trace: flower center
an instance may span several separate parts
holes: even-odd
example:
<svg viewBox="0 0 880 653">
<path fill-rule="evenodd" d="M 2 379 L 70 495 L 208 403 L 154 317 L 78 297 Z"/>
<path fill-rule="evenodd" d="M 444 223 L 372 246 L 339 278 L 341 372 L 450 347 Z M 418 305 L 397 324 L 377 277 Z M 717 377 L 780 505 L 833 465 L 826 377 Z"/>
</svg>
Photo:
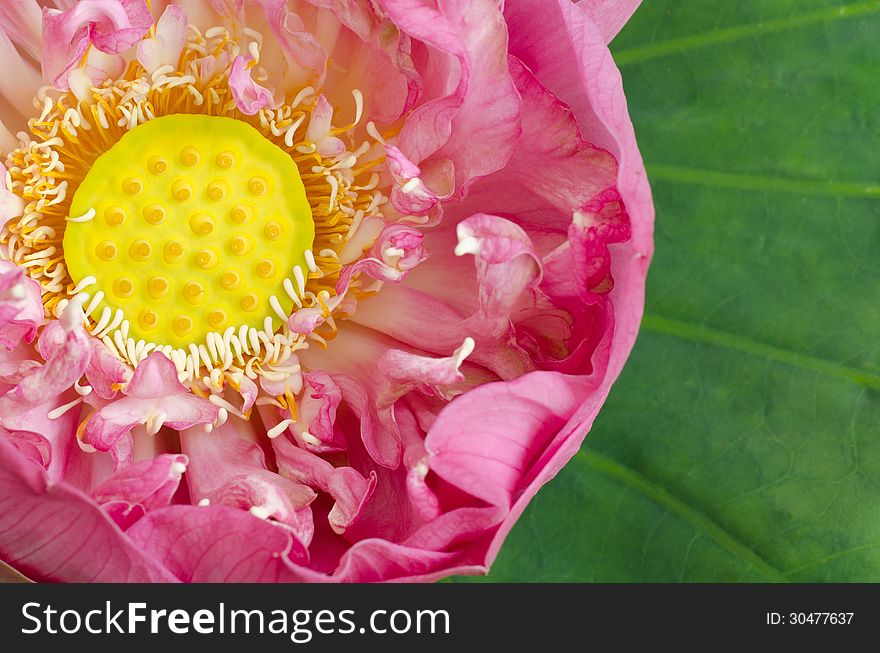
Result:
<svg viewBox="0 0 880 653">
<path fill-rule="evenodd" d="M 277 296 L 284 312 L 290 313 L 293 303 L 284 293 L 284 280 L 293 276 L 294 268 L 306 269 L 305 251 L 311 248 L 315 232 L 312 214 L 298 169 L 292 158 L 245 122 L 222 117 L 180 114 L 161 117 L 136 127 L 96 160 L 74 195 L 63 244 L 68 270 L 75 284 L 94 277 L 89 293 L 102 292 L 105 303 L 126 313 L 134 338 L 183 348 L 229 326 L 261 327 L 267 315 L 277 320 L 268 297 Z"/>
</svg>

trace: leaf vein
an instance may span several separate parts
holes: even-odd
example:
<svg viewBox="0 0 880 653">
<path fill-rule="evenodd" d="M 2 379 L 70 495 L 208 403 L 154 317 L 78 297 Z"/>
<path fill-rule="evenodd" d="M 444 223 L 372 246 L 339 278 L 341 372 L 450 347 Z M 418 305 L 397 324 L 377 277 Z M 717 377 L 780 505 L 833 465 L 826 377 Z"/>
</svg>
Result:
<svg viewBox="0 0 880 653">
<path fill-rule="evenodd" d="M 771 565 L 752 549 L 716 523 L 708 516 L 673 495 L 669 491 L 633 470 L 607 457 L 592 450 L 582 450 L 576 455 L 591 468 L 612 478 L 647 498 L 692 526 L 695 530 L 704 535 L 756 570 L 769 581 L 778 582 L 787 582 L 786 575 Z"/>
<path fill-rule="evenodd" d="M 741 352 L 808 370 L 829 376 L 836 377 L 873 390 L 880 390 L 880 376 L 804 354 L 780 348 L 737 335 L 703 326 L 654 315 L 645 314 L 642 325 L 645 330 L 687 341 L 701 343 Z"/>
<path fill-rule="evenodd" d="M 880 198 L 880 185 L 864 182 L 798 179 L 792 178 L 739 174 L 669 165 L 648 165 L 648 171 L 650 180 L 674 182 L 719 188 L 727 188 L 746 191 L 766 191 L 836 198 L 844 197 L 853 198 Z"/>
<path fill-rule="evenodd" d="M 685 51 L 744 39 L 749 37 L 774 33 L 806 27 L 838 19 L 862 16 L 880 11 L 880 0 L 866 0 L 843 5 L 839 7 L 818 10 L 797 15 L 735 26 L 683 37 L 655 42 L 642 46 L 620 50 L 614 53 L 615 60 L 620 67 Z"/>
</svg>

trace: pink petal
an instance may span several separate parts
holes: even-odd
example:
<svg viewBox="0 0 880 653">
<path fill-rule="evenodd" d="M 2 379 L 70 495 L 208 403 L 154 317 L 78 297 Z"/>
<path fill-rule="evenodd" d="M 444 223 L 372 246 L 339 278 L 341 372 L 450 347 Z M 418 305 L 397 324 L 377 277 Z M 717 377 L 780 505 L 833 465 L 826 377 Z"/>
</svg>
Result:
<svg viewBox="0 0 880 653">
<path fill-rule="evenodd" d="M 333 108 L 322 94 L 317 100 L 310 119 L 305 138 L 316 145 L 316 150 L 321 156 L 329 158 L 337 156 L 345 152 L 346 146 L 342 141 L 331 134 L 333 114 Z"/>
<path fill-rule="evenodd" d="M 0 261 L 0 345 L 9 349 L 15 349 L 23 340 L 28 343 L 33 341 L 37 330 L 44 323 L 44 314 L 39 283 L 26 277 L 22 269 L 4 261 Z"/>
<path fill-rule="evenodd" d="M 35 0 L 15 0 L 10 2 L 0 2 L 0 24 L 5 32 L 14 42 L 22 47 L 34 60 L 39 61 L 41 57 L 42 47 L 42 23 L 41 8 Z"/>
<path fill-rule="evenodd" d="M 138 44 L 137 55 L 138 60 L 148 73 L 152 73 L 163 65 L 171 65 L 176 67 L 185 43 L 188 27 L 188 19 L 185 9 L 176 5 L 169 5 L 156 24 L 155 36 L 143 40 Z"/>
<path fill-rule="evenodd" d="M 154 22 L 145 0 L 88 0 L 63 11 L 43 8 L 43 72 L 44 80 L 63 90 L 68 88 L 67 73 L 78 64 L 85 54 L 90 44 L 95 46 L 99 51 L 109 54 L 119 54 L 134 46 L 148 31 Z"/>
<path fill-rule="evenodd" d="M 283 60 L 286 66 L 284 71 L 269 71 L 274 80 L 281 78 L 285 89 L 300 89 L 306 86 L 320 88 L 323 84 L 328 55 L 314 35 L 306 31 L 299 16 L 288 9 L 286 0 L 254 0 L 263 8 L 266 20 L 275 39 L 266 39 L 261 57 L 261 63 L 270 65 Z"/>
<path fill-rule="evenodd" d="M 135 520 L 133 516 L 139 517 L 149 511 L 169 505 L 188 463 L 187 456 L 171 454 L 162 454 L 150 460 L 139 461 L 128 466 L 100 484 L 92 490 L 92 497 L 106 509 L 109 503 L 115 507 L 111 514 L 122 529 L 130 526 Z"/>
<path fill-rule="evenodd" d="M 103 399 L 112 399 L 116 397 L 119 388 L 130 378 L 132 373 L 129 367 L 120 361 L 110 353 L 102 342 L 93 337 L 91 342 L 92 348 L 92 353 L 88 367 L 85 373 L 87 380 L 97 395 Z"/>
<path fill-rule="evenodd" d="M 425 439 L 429 468 L 451 484 L 473 496 L 490 504 L 508 508 L 517 497 L 524 479 L 533 471 L 532 464 L 579 408 L 590 388 L 590 383 L 582 377 L 567 377 L 554 373 L 534 372 L 515 381 L 484 385 L 460 397 L 441 412 Z"/>
<path fill-rule="evenodd" d="M 271 92 L 258 84 L 253 80 L 247 65 L 251 59 L 240 55 L 233 60 L 229 75 L 229 86 L 238 109 L 247 115 L 255 115 L 262 109 L 276 106 L 276 104 Z"/>
<path fill-rule="evenodd" d="M 80 414 L 80 406 L 75 406 L 56 419 L 48 418 L 49 413 L 73 400 L 76 396 L 72 391 L 61 395 L 48 395 L 43 402 L 33 405 L 12 405 L 14 409 L 5 406 L 0 412 L 0 421 L 9 432 L 10 439 L 24 453 L 47 471 L 50 481 L 54 483 L 64 479 L 75 447 L 76 431 Z"/>
<path fill-rule="evenodd" d="M 225 505 L 250 511 L 264 518 L 271 518 L 290 528 L 303 547 L 307 547 L 312 538 L 314 527 L 308 505 L 315 499 L 315 493 L 305 486 L 268 471 L 263 452 L 256 442 L 251 424 L 230 416 L 230 420 L 215 429 L 209 434 L 200 429 L 191 429 L 181 433 L 181 446 L 191 461 L 188 477 L 188 485 L 192 502 L 198 503 L 206 499 L 212 505 Z"/>
<path fill-rule="evenodd" d="M 422 233 L 408 226 L 399 224 L 391 224 L 385 226 L 369 252 L 369 256 L 352 265 L 344 267 L 340 274 L 336 287 L 338 295 L 344 295 L 353 278 L 359 273 L 363 273 L 378 281 L 398 282 L 404 279 L 408 271 L 427 259 L 427 253 L 422 244 L 423 238 Z"/>
<path fill-rule="evenodd" d="M 183 394 L 189 394 L 188 390 L 180 383 L 176 367 L 170 359 L 159 352 L 154 352 L 138 365 L 133 376 L 124 391 L 127 396 L 143 399 L 155 399 L 167 396 Z"/>
<path fill-rule="evenodd" d="M 420 167 L 411 162 L 396 146 L 387 145 L 385 149 L 388 169 L 395 183 L 392 188 L 391 199 L 395 208 L 403 214 L 422 215 L 429 214 L 439 202 L 450 198 L 454 187 L 454 165 L 448 159 L 439 167 L 435 167 L 434 182 L 439 181 L 439 187 L 445 190 L 436 191 L 429 188 L 422 177 L 423 173 Z"/>
<path fill-rule="evenodd" d="M 457 194 L 461 196 L 472 181 L 502 168 L 506 163 L 520 134 L 520 100 L 509 74 L 507 59 L 507 29 L 497 3 L 459 0 L 444 3 L 442 12 L 417 0 L 382 0 L 381 5 L 401 30 L 431 46 L 437 53 L 432 76 L 444 81 L 453 92 L 441 91 L 441 96 L 423 104 L 410 115 L 398 140 L 399 149 L 418 165 L 430 157 L 450 160 L 454 168 Z"/>
<path fill-rule="evenodd" d="M 148 514 L 132 526 L 126 533 L 130 540 L 147 555 L 156 559 L 182 582 L 277 582 L 303 580 L 307 574 L 298 573 L 291 560 L 307 560 L 307 551 L 290 532 L 255 517 L 246 512 L 225 506 L 171 506 Z"/>
<path fill-rule="evenodd" d="M 296 446 L 282 435 L 272 441 L 280 473 L 287 477 L 329 493 L 333 498 L 335 503 L 329 514 L 330 525 L 334 532 L 340 534 L 357 521 L 374 490 L 377 479 L 374 473 L 367 479 L 350 467 L 335 467 L 325 460 Z"/>
<path fill-rule="evenodd" d="M 0 558 L 34 580 L 53 582 L 171 582 L 176 579 L 139 547 L 128 539 L 87 495 L 63 483 L 52 485 L 43 470 L 24 458 L 8 443 L 0 437 L 0 531 Z"/>
<path fill-rule="evenodd" d="M 547 90 L 519 60 L 511 58 L 511 70 L 523 102 L 523 136 L 509 164 L 499 176 L 497 193 L 507 193 L 511 183 L 517 183 L 546 200 L 549 205 L 559 209 L 567 218 L 577 209 L 583 206 L 605 189 L 614 186 L 617 180 L 617 162 L 607 151 L 596 147 L 585 141 L 572 111 Z"/>
<path fill-rule="evenodd" d="M 139 365 L 132 378 L 123 391 L 125 396 L 111 401 L 99 409 L 88 419 L 83 434 L 83 441 L 101 451 L 112 451 L 122 438 L 128 434 L 135 425 L 147 423 L 151 419 L 161 418 L 161 423 L 178 430 L 189 428 L 195 425 L 213 423 L 217 418 L 219 409 L 212 403 L 190 392 L 179 383 L 175 364 L 161 352 L 153 352 Z"/>
<path fill-rule="evenodd" d="M 540 260 L 527 234 L 517 225 L 501 217 L 478 214 L 458 224 L 459 243 L 455 251 L 459 255 L 473 254 L 476 267 L 478 306 L 469 318 L 445 302 L 419 291 L 404 287 L 386 286 L 379 295 L 361 303 L 352 320 L 426 351 L 448 355 L 467 338 L 473 338 L 476 345 L 472 360 L 489 368 L 503 378 L 513 378 L 534 368 L 525 352 L 518 348 L 512 338 L 510 319 L 516 304 L 527 290 L 540 280 Z M 454 294 L 463 294 L 468 287 L 468 280 L 458 268 L 453 275 L 451 268 L 444 267 L 442 259 L 433 260 L 433 271 Z"/>
<path fill-rule="evenodd" d="M 62 332 L 63 339 L 60 344 L 50 355 L 45 365 L 26 377 L 13 389 L 0 399 L 0 419 L 4 420 L 11 415 L 44 402 L 68 389 L 81 378 L 88 364 L 91 352 L 88 336 L 82 327 L 76 326 L 71 330 Z"/>
<path fill-rule="evenodd" d="M 364 101 L 364 115 L 379 124 L 391 123 L 402 117 L 415 105 L 422 87 L 421 80 L 412 60 L 412 41 L 371 5 L 354 0 L 309 0 L 310 4 L 333 13 L 343 27 L 325 35 L 326 30 L 318 30 L 317 35 L 323 47 L 330 53 L 336 66 L 328 67 L 323 88 L 329 94 L 334 105 L 341 106 L 343 102 L 351 102 L 347 92 L 353 86 L 362 90 Z"/>
<path fill-rule="evenodd" d="M 325 453 L 346 450 L 345 440 L 335 427 L 337 410 L 342 400 L 342 392 L 331 376 L 321 371 L 314 371 L 304 375 L 305 384 L 298 407 L 298 420 L 290 429 L 299 445 L 315 453 Z M 303 437 L 305 431 L 311 436 L 308 443 Z M 316 444 L 313 439 L 319 440 Z"/>
<path fill-rule="evenodd" d="M 7 183 L 7 170 L 0 161 L 0 228 L 11 220 L 19 218 L 22 216 L 25 206 L 24 201 L 11 191 Z"/>
<path fill-rule="evenodd" d="M 581 2 L 576 6 L 583 10 L 596 25 L 603 39 L 608 43 L 613 39 L 639 6 L 642 0 L 592 0 L 588 2 Z"/>
<path fill-rule="evenodd" d="M 327 575 L 296 564 L 304 552 L 296 549 L 296 541 L 285 531 L 238 510 L 221 506 L 196 507 L 186 506 L 172 506 L 147 514 L 128 530 L 126 535 L 149 556 L 158 560 L 180 580 L 186 582 L 366 582 L 402 580 L 427 582 L 453 573 L 486 573 L 483 566 L 466 561 L 461 553 L 440 552 L 400 545 L 377 539 L 360 541 L 344 553 L 332 575 Z"/>
</svg>

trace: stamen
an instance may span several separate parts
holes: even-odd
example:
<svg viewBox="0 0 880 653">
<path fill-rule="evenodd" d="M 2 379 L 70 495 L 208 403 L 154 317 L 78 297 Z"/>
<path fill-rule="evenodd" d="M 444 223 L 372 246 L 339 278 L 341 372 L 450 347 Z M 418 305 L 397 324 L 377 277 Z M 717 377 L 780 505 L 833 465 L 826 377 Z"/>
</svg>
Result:
<svg viewBox="0 0 880 653">
<path fill-rule="evenodd" d="M 295 422 L 290 419 L 285 419 L 272 428 L 267 431 L 267 435 L 271 440 L 277 437 L 287 430 Z"/>
<path fill-rule="evenodd" d="M 71 409 L 80 404 L 84 400 L 80 397 L 47 413 L 47 419 L 54 420 L 58 419 Z"/>
</svg>

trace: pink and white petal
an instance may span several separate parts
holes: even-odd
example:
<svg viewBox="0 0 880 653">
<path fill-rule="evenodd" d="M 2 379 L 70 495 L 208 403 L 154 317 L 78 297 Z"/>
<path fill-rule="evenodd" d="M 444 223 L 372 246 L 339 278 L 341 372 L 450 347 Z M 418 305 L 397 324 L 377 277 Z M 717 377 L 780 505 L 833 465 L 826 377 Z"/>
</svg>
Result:
<svg viewBox="0 0 880 653">
<path fill-rule="evenodd" d="M 247 66 L 251 59 L 240 55 L 234 59 L 230 70 L 228 83 L 237 107 L 243 113 L 247 115 L 256 115 L 262 109 L 275 107 L 276 103 L 271 92 L 264 87 L 256 83 L 251 76 L 250 70 Z"/>
<path fill-rule="evenodd" d="M 121 443 L 130 454 L 130 443 L 121 442 L 131 431 L 135 426 L 145 423 L 148 416 L 154 413 L 154 400 L 125 397 L 113 400 L 97 410 L 86 420 L 82 441 L 87 444 L 102 452 L 114 452 L 116 446 Z M 126 458 L 122 455 L 120 461 Z"/>
<path fill-rule="evenodd" d="M 394 470 L 400 463 L 403 449 L 397 427 L 393 419 L 390 408 L 377 406 L 381 382 L 375 373 L 376 363 L 382 355 L 395 341 L 352 324 L 339 332 L 333 346 L 325 350 L 304 350 L 299 357 L 307 369 L 320 369 L 330 374 L 336 384 L 341 390 L 346 403 L 360 420 L 362 441 L 373 460 L 386 467 Z"/>
<path fill-rule="evenodd" d="M 0 322 L 0 345 L 9 349 L 15 349 L 23 340 L 29 343 L 33 341 L 38 328 L 45 322 L 39 283 L 26 277 L 21 269 L 8 262 L 0 261 L 0 308 L 3 318 Z"/>
<path fill-rule="evenodd" d="M 164 424 L 173 429 L 178 430 L 187 429 L 197 425 L 211 424 L 217 420 L 219 411 L 218 407 L 209 401 L 189 392 L 165 396 L 154 403 L 154 414 L 158 411 L 165 415 Z"/>
<path fill-rule="evenodd" d="M 137 59 L 147 72 L 151 74 L 159 68 L 165 65 L 177 66 L 186 39 L 188 28 L 188 20 L 186 10 L 178 5 L 169 5 L 156 24 L 155 36 L 143 40 L 138 44 Z"/>
<path fill-rule="evenodd" d="M 243 375 L 236 378 L 234 382 L 234 387 L 242 398 L 242 405 L 240 412 L 244 415 L 248 415 L 253 407 L 259 394 L 259 387 L 249 378 Z"/>
<path fill-rule="evenodd" d="M 145 0 L 90 0 L 90 2 L 80 3 L 64 11 L 43 7 L 43 76 L 45 81 L 63 90 L 68 88 L 67 73 L 80 62 L 91 44 L 106 54 L 118 54 L 134 46 L 148 31 L 154 22 Z"/>
<path fill-rule="evenodd" d="M 92 354 L 85 374 L 89 384 L 98 396 L 106 400 L 112 399 L 116 397 L 120 388 L 130 379 L 133 373 L 129 367 L 110 353 L 102 342 L 92 338 Z"/>
<path fill-rule="evenodd" d="M 316 145 L 316 152 L 326 158 L 331 158 L 342 154 L 346 149 L 344 142 L 332 135 L 333 109 L 325 97 L 322 95 L 317 98 L 305 136 L 306 140 Z"/>
<path fill-rule="evenodd" d="M 23 200 L 11 191 L 9 184 L 8 173 L 4 165 L 0 161 L 0 228 L 11 220 L 19 218 L 23 215 L 25 205 Z"/>
<path fill-rule="evenodd" d="M 15 44 L 21 47 L 35 61 L 41 60 L 42 46 L 42 20 L 41 9 L 36 0 L 15 0 L 10 2 L 0 2 L 0 24 L 2 28 Z"/>
<path fill-rule="evenodd" d="M 426 185 L 421 168 L 410 161 L 395 145 L 386 145 L 385 150 L 388 169 L 395 183 L 392 188 L 391 197 L 392 203 L 397 210 L 404 214 L 425 215 L 432 211 L 440 202 L 451 197 L 454 187 L 454 165 L 447 159 L 440 167 L 434 166 L 434 181 L 440 183 L 435 191 Z"/>
<path fill-rule="evenodd" d="M 314 371 L 304 375 L 305 386 L 298 404 L 298 419 L 289 429 L 297 440 L 299 445 L 315 453 L 343 452 L 346 448 L 345 438 L 336 427 L 337 408 L 342 400 L 342 392 L 331 376 L 321 371 Z"/>
<path fill-rule="evenodd" d="M 53 484 L 41 468 L 23 457 L 11 444 L 0 438 L 0 458 L 5 462 L 0 467 L 0 558 L 34 580 L 52 582 L 172 582 L 176 580 L 164 567 L 135 543 L 128 539 L 90 497 L 64 483 Z"/>
<path fill-rule="evenodd" d="M 269 67 L 270 77 L 281 81 L 280 95 L 285 91 L 298 90 L 309 85 L 317 89 L 323 85 L 328 61 L 328 54 L 314 35 L 305 29 L 301 18 L 287 7 L 287 0 L 255 0 L 263 9 L 266 22 L 275 39 L 265 39 L 261 56 L 261 64 Z M 285 65 L 283 69 L 278 69 L 278 64 L 283 61 Z"/>
</svg>

